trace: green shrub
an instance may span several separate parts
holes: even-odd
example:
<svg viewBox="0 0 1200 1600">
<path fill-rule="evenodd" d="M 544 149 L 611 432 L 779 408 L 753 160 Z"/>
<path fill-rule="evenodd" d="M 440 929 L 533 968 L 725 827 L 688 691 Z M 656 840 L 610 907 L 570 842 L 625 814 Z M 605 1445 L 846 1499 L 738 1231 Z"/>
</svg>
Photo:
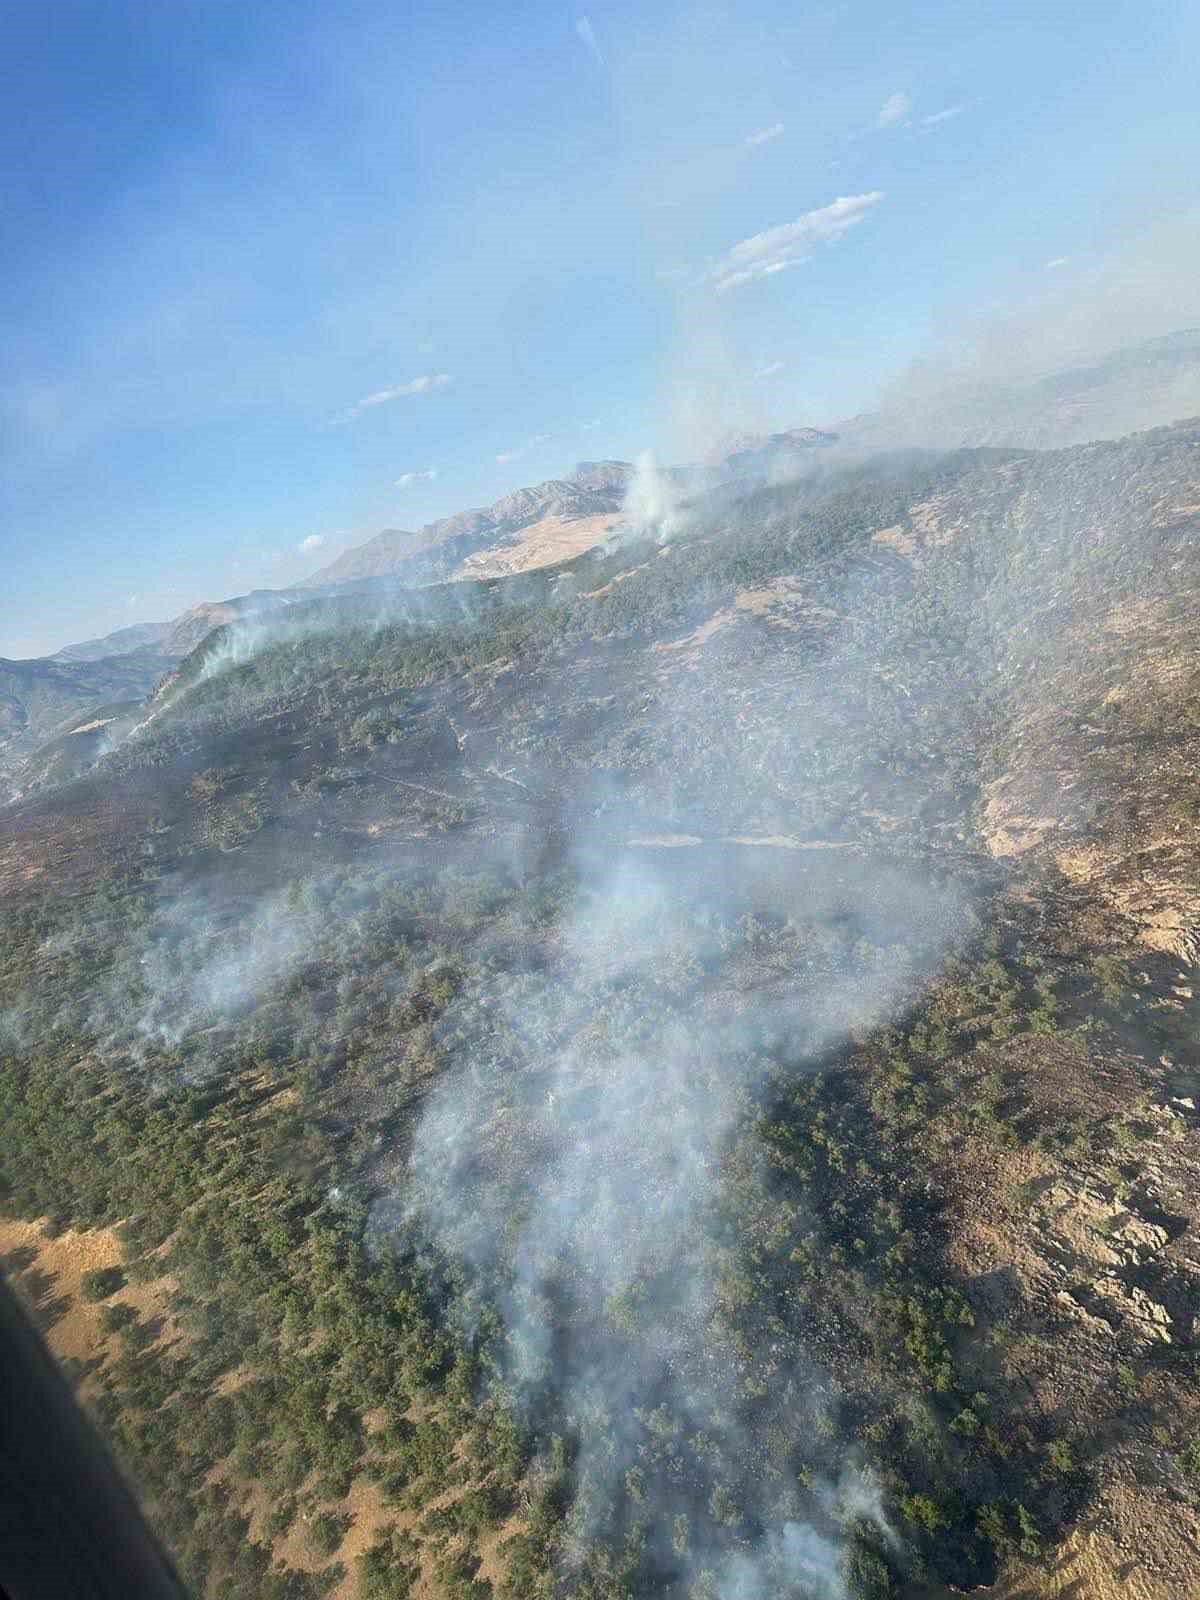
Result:
<svg viewBox="0 0 1200 1600">
<path fill-rule="evenodd" d="M 99 1320 L 102 1332 L 106 1335 L 118 1334 L 137 1321 L 137 1311 L 124 1301 L 101 1307 Z"/>
<path fill-rule="evenodd" d="M 861 1545 L 855 1545 L 849 1552 L 844 1563 L 846 1586 L 851 1600 L 886 1600 L 895 1593 L 892 1576 L 884 1560 L 872 1550 Z"/>
<path fill-rule="evenodd" d="M 340 1546 L 350 1525 L 349 1516 L 328 1511 L 320 1511 L 308 1521 L 305 1531 L 306 1543 L 319 1555 L 332 1556 Z"/>
<path fill-rule="evenodd" d="M 413 1559 L 419 1548 L 410 1535 L 390 1524 L 384 1526 L 373 1544 L 356 1559 L 358 1600 L 406 1600 L 420 1573 L 419 1564 Z"/>
<path fill-rule="evenodd" d="M 127 1281 L 125 1271 L 119 1266 L 114 1265 L 85 1272 L 81 1279 L 80 1289 L 83 1299 L 92 1303 L 107 1299 L 124 1287 Z"/>
<path fill-rule="evenodd" d="M 938 1506 L 929 1496 L 922 1494 L 912 1494 L 902 1498 L 899 1503 L 899 1508 L 905 1519 L 920 1527 L 929 1534 L 933 1534 L 946 1525 L 946 1518 Z"/>
<path fill-rule="evenodd" d="M 296 1518 L 298 1506 L 294 1495 L 288 1495 L 272 1508 L 264 1520 L 264 1531 L 267 1537 L 272 1540 L 279 1538 L 291 1527 Z"/>
</svg>

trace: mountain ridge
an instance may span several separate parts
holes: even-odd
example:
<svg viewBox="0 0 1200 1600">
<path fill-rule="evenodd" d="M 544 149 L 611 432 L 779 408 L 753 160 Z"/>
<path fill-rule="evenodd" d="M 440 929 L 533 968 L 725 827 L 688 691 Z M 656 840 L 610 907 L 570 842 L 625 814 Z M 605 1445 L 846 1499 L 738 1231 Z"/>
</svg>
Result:
<svg viewBox="0 0 1200 1600">
<path fill-rule="evenodd" d="M 537 520 L 552 516 L 565 520 L 619 512 L 633 467 L 626 462 L 582 462 L 574 474 L 509 491 L 485 508 L 466 510 L 434 521 L 415 531 L 387 529 L 343 554 L 305 580 L 304 588 L 370 577 L 393 576 L 408 569 L 419 575 L 435 571 L 441 576 L 449 576 L 448 568 Z"/>
<path fill-rule="evenodd" d="M 638 465 L 617 459 L 579 462 L 570 474 L 511 491 L 487 506 L 437 520 L 415 531 L 386 530 L 348 551 L 305 581 L 308 587 L 349 580 L 411 573 L 416 581 L 528 569 L 561 557 L 564 537 L 574 525 L 579 535 L 570 553 L 593 544 L 619 520 Z M 702 491 L 717 482 L 781 471 L 790 457 L 836 443 L 836 435 L 812 428 L 800 428 L 765 434 L 733 436 L 706 464 L 655 467 L 658 477 L 682 494 Z M 526 546 L 515 559 L 505 554 L 513 544 Z"/>
<path fill-rule="evenodd" d="M 704 464 L 659 469 L 682 491 L 743 473 L 786 471 L 790 451 L 803 457 L 831 446 L 858 452 L 917 445 L 964 446 L 1060 447 L 1164 424 L 1200 409 L 1200 329 L 1188 328 L 1118 346 L 1104 354 L 1015 378 L 985 378 L 952 372 L 922 382 L 879 411 L 861 413 L 824 429 L 801 427 L 765 434 L 731 434 Z M 632 462 L 603 460 L 581 462 L 566 476 L 511 490 L 486 507 L 458 511 L 415 530 L 385 529 L 338 556 L 297 585 L 195 605 L 169 621 L 136 624 L 63 648 L 44 660 L 93 661 L 156 644 L 164 656 L 183 656 L 205 630 L 249 609 L 285 603 L 316 587 L 410 573 L 416 582 L 439 581 L 463 569 L 469 558 L 479 558 L 463 575 L 482 575 L 489 540 L 502 548 L 540 515 L 567 524 L 587 516 L 617 516 L 634 469 Z"/>
</svg>

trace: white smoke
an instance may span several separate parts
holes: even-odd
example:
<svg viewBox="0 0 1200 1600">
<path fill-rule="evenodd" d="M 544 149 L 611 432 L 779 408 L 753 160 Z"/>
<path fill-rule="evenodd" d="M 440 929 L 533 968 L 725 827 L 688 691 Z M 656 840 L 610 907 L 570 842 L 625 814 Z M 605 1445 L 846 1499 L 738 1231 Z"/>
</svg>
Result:
<svg viewBox="0 0 1200 1600">
<path fill-rule="evenodd" d="M 681 494 L 669 475 L 660 468 L 653 451 L 646 450 L 637 457 L 633 476 L 629 482 L 622 512 L 632 531 L 639 535 L 655 536 L 663 544 L 680 535 L 687 523 Z"/>
<path fill-rule="evenodd" d="M 738 938 L 732 917 L 695 916 L 645 855 L 621 857 L 586 889 L 555 939 L 563 964 L 545 974 L 499 979 L 461 995 L 444 1027 L 452 1037 L 485 1014 L 496 1045 L 445 1076 L 428 1104 L 412 1154 L 406 1225 L 472 1270 L 464 1319 L 473 1327 L 483 1293 L 497 1296 L 507 1332 L 502 1375 L 508 1391 L 534 1415 L 551 1402 L 577 1431 L 576 1485 L 567 1546 L 581 1552 L 619 1503 L 649 1427 L 670 1425 L 688 1438 L 705 1433 L 728 1461 L 746 1460 L 759 1448 L 735 1415 L 730 1385 L 738 1360 L 721 1307 L 722 1250 L 713 1238 L 732 1143 L 766 1066 L 751 1037 L 786 1039 L 793 1053 L 817 1057 L 850 1026 L 870 1028 L 890 1013 L 913 974 L 876 959 L 800 1013 L 766 1004 L 739 1016 L 708 1012 L 702 993 L 703 967 Z M 792 1519 L 746 1551 L 727 1539 L 695 1544 L 687 1554 L 695 1578 L 708 1572 L 720 1600 L 750 1600 L 776 1592 L 780 1575 L 810 1600 L 843 1600 L 841 1522 L 864 1518 L 887 1537 L 877 1490 L 845 1459 L 833 1463 L 824 1494 L 827 1534 Z M 883 917 L 909 916 L 931 962 L 961 928 L 961 904 L 952 892 L 875 881 L 861 886 Z M 824 1390 L 802 1352 L 779 1358 L 778 1394 L 793 1413 L 829 1425 Z M 664 1539 L 673 1517 L 696 1501 L 667 1490 L 655 1499 L 651 1539 Z M 845 906 L 846 889 L 815 879 L 809 905 L 816 920 Z M 774 1517 L 764 1489 L 749 1488 L 744 1514 L 770 1528 Z M 374 1212 L 372 1234 L 384 1238 L 398 1221 L 395 1203 L 385 1200 Z"/>
</svg>

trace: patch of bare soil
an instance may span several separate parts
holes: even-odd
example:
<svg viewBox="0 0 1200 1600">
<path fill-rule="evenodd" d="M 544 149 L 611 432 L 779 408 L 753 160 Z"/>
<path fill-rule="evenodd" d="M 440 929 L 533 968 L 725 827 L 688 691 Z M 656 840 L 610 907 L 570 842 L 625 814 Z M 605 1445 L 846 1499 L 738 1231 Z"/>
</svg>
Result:
<svg viewBox="0 0 1200 1600">
<path fill-rule="evenodd" d="M 351 1524 L 336 1556 L 346 1565 L 347 1576 L 333 1593 L 340 1600 L 350 1600 L 356 1591 L 356 1558 L 367 1550 L 375 1540 L 382 1525 L 395 1519 L 395 1510 L 386 1504 L 379 1486 L 365 1477 L 355 1479 L 341 1508 L 351 1516 Z"/>
<path fill-rule="evenodd" d="M 103 1333 L 100 1320 L 103 1304 L 131 1306 L 141 1320 L 162 1322 L 158 1342 L 169 1342 L 180 1335 L 167 1306 L 177 1283 L 168 1275 L 142 1283 L 128 1282 L 105 1302 L 92 1303 L 81 1297 L 81 1282 L 85 1273 L 122 1264 L 121 1246 L 114 1229 L 67 1230 L 51 1238 L 45 1231 L 45 1218 L 30 1222 L 0 1218 L 0 1255 L 33 1253 L 28 1267 L 16 1276 L 16 1286 L 30 1303 L 50 1349 L 59 1360 L 86 1363 L 109 1359 L 118 1349 L 117 1337 Z"/>
<path fill-rule="evenodd" d="M 582 553 L 596 545 L 620 519 L 619 513 L 599 513 L 594 515 L 571 518 L 549 516 L 520 529 L 508 542 L 467 557 L 452 575 L 456 579 L 475 579 L 507 576 L 562 562 Z"/>
<path fill-rule="evenodd" d="M 357 1591 L 356 1557 L 367 1550 L 386 1523 L 394 1523 L 400 1526 L 414 1526 L 420 1515 L 401 1513 L 386 1503 L 378 1486 L 366 1477 L 357 1477 L 343 1500 L 326 1503 L 321 1509 L 350 1517 L 350 1523 L 340 1546 L 330 1557 L 313 1550 L 306 1537 L 308 1517 L 301 1511 L 286 1532 L 268 1540 L 264 1524 L 273 1507 L 260 1484 L 237 1483 L 237 1492 L 242 1510 L 250 1519 L 250 1537 L 270 1544 L 276 1565 L 281 1563 L 291 1569 L 315 1573 L 340 1560 L 346 1570 L 345 1577 L 330 1593 L 337 1600 L 352 1600 Z"/>
<path fill-rule="evenodd" d="M 737 590 L 732 604 L 719 608 L 688 634 L 676 640 L 655 642 L 650 648 L 654 654 L 694 672 L 700 666 L 704 649 L 714 638 L 737 626 L 745 627 L 763 623 L 771 629 L 819 636 L 840 620 L 837 612 L 818 604 L 805 592 L 806 586 L 798 576 L 785 574 L 769 580 L 757 588 Z"/>
<path fill-rule="evenodd" d="M 416 1535 L 425 1516 L 457 1501 L 464 1491 L 459 1487 L 451 1487 L 414 1510 L 388 1503 L 379 1484 L 363 1473 L 355 1478 L 346 1497 L 304 1509 L 305 1496 L 312 1494 L 316 1474 L 311 1474 L 296 1494 L 302 1506 L 288 1530 L 272 1538 L 265 1527 L 274 1505 L 262 1483 L 233 1477 L 226 1460 L 209 1473 L 209 1482 L 226 1481 L 232 1486 L 237 1505 L 250 1522 L 250 1537 L 270 1545 L 275 1565 L 316 1574 L 337 1561 L 345 1567 L 345 1576 L 330 1592 L 333 1600 L 353 1600 L 358 1591 L 356 1561 L 378 1538 L 388 1525 Z M 518 1513 L 480 1542 L 481 1575 L 497 1583 L 506 1569 L 500 1546 L 507 1537 L 523 1528 L 524 1521 Z M 320 1511 L 350 1519 L 340 1546 L 329 1556 L 314 1550 L 307 1538 L 309 1523 Z M 431 1600 L 439 1592 L 433 1574 L 433 1548 L 424 1545 L 421 1572 L 411 1592 L 414 1600 Z M 387 1420 L 383 1412 L 372 1412 L 362 1418 L 368 1435 Z M 409 1421 L 420 1422 L 430 1414 L 428 1407 L 415 1402 L 408 1411 Z M 245 1369 L 237 1369 L 244 1380 Z M 226 1374 L 225 1382 L 236 1374 Z"/>
<path fill-rule="evenodd" d="M 1098 1518 L 1094 1518 L 1082 1528 L 1074 1531 L 1053 1555 L 1049 1569 L 1016 1559 L 994 1585 L 980 1593 L 979 1600 L 1181 1600 L 1196 1590 L 1173 1588 L 1170 1580 L 1127 1556 Z M 909 1600 L 958 1600 L 962 1592 L 939 1586 L 927 1586 L 913 1591 Z"/>
<path fill-rule="evenodd" d="M 735 598 L 735 609 L 761 618 L 771 626 L 800 632 L 806 627 L 824 627 L 838 620 L 838 614 L 830 608 L 816 604 L 807 594 L 805 581 L 797 575 L 783 575 L 770 580 L 759 588 L 739 590 Z"/>
<path fill-rule="evenodd" d="M 890 549 L 915 565 L 919 565 L 922 557 L 927 551 L 935 551 L 951 544 L 966 531 L 967 523 L 963 516 L 954 512 L 952 496 L 936 496 L 912 506 L 902 522 L 876 531 L 872 536 L 872 542 Z"/>
<path fill-rule="evenodd" d="M 506 1563 L 500 1549 L 508 1539 L 525 1531 L 527 1524 L 520 1513 L 516 1513 L 482 1543 L 480 1549 L 480 1566 L 477 1576 L 492 1583 L 494 1590 L 506 1574 Z"/>
<path fill-rule="evenodd" d="M 699 666 L 701 652 L 706 643 L 717 634 L 737 620 L 737 612 L 731 607 L 726 607 L 715 612 L 689 634 L 673 641 L 655 643 L 650 647 L 657 655 L 678 655 L 678 660 L 690 670 L 695 670 Z"/>
<path fill-rule="evenodd" d="M 579 599 L 595 599 L 607 597 L 622 583 L 648 568 L 651 563 L 647 562 L 618 574 L 606 584 L 596 590 L 580 593 Z"/>
</svg>

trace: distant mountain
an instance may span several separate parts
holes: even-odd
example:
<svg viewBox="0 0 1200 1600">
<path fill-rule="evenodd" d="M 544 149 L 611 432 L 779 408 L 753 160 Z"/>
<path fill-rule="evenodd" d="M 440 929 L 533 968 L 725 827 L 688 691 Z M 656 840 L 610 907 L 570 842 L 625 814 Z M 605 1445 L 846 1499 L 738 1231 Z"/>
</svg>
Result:
<svg viewBox="0 0 1200 1600">
<path fill-rule="evenodd" d="M 0 660 L 0 800 L 9 788 L 8 777 L 32 752 L 83 724 L 107 715 L 113 706 L 143 701 L 176 658 L 163 656 L 148 648 L 105 659 L 88 662 L 38 658 L 27 660 Z"/>
<path fill-rule="evenodd" d="M 32 784 L 58 780 L 78 770 L 85 770 L 135 718 L 134 714 L 161 679 L 216 628 L 224 624 L 266 614 L 312 598 L 310 591 L 259 590 L 223 601 L 196 605 L 169 622 L 132 625 L 106 636 L 71 645 L 49 657 L 0 661 L 0 803 L 17 791 L 25 792 Z"/>
<path fill-rule="evenodd" d="M 171 625 L 167 623 L 139 623 L 119 629 L 105 636 L 65 647 L 48 658 L 55 661 L 92 662 L 149 648 L 156 649 L 161 646 Z"/>
<path fill-rule="evenodd" d="M 698 464 L 658 469 L 684 498 L 720 488 L 737 499 L 746 484 L 782 481 L 801 469 L 802 458 L 839 443 L 858 453 L 915 445 L 1057 448 L 1167 422 L 1200 410 L 1200 329 L 1189 329 L 1129 346 L 1071 368 L 1003 380 L 947 373 L 898 386 L 882 410 L 841 423 L 834 432 L 810 428 L 728 436 L 714 454 Z M 65 648 L 41 663 L 12 664 L 33 668 L 129 661 L 127 676 L 141 682 L 146 658 L 154 658 L 153 675 L 188 653 L 218 626 L 308 601 L 318 592 L 382 580 L 415 587 L 457 579 L 497 578 L 560 563 L 602 543 L 620 521 L 634 466 L 624 460 L 581 461 L 567 476 L 516 489 L 486 507 L 464 510 L 413 530 L 385 529 L 314 573 L 297 589 L 264 590 L 195 606 L 169 621 L 136 624 Z M 0 700 L 0 741 L 13 738 L 15 710 Z M 90 704 L 122 699 L 123 687 L 97 683 Z M 77 703 L 89 703 L 80 683 Z"/>
<path fill-rule="evenodd" d="M 618 459 L 580 462 L 569 475 L 513 490 L 486 508 L 465 510 L 414 531 L 386 530 L 344 554 L 294 589 L 258 590 L 216 602 L 202 602 L 168 621 L 136 624 L 61 649 L 52 657 L 0 663 L 0 779 L 10 792 L 84 771 L 135 719 L 134 712 L 158 682 L 218 628 L 381 582 L 415 588 L 450 580 L 501 578 L 560 564 L 598 546 L 620 521 L 635 465 Z M 736 497 L 744 486 L 784 474 L 788 459 L 798 452 L 833 443 L 835 436 L 807 428 L 766 435 L 741 434 L 727 440 L 716 458 L 700 464 L 656 469 L 685 498 L 723 487 Z"/>
<path fill-rule="evenodd" d="M 1009 378 L 982 378 L 972 372 L 919 374 L 895 388 L 880 411 L 838 423 L 838 432 L 846 443 L 866 450 L 908 445 L 985 446 L 1055 449 L 1167 424 L 1200 412 L 1200 329 L 1187 329 L 1127 346 L 1067 368 Z"/>
<path fill-rule="evenodd" d="M 778 469 L 786 469 L 790 460 L 802 453 L 834 445 L 839 441 L 836 433 L 805 427 L 770 434 L 765 436 L 743 435 L 730 445 L 721 462 L 724 475 L 736 477 L 748 476 L 769 476 Z"/>
<path fill-rule="evenodd" d="M 296 589 L 260 590 L 218 602 L 203 602 L 189 609 L 164 626 L 161 648 L 162 653 L 174 657 L 181 657 L 187 654 L 215 628 L 224 624 L 280 610 L 310 597 L 305 591 Z"/>
<path fill-rule="evenodd" d="M 514 491 L 485 508 L 465 511 L 430 523 L 415 532 L 389 529 L 345 553 L 307 580 L 307 588 L 401 574 L 418 584 L 459 576 L 497 575 L 548 563 L 593 545 L 618 518 L 633 466 L 623 461 L 582 462 L 567 478 L 550 480 Z"/>
<path fill-rule="evenodd" d="M 861 452 L 916 445 L 1054 448 L 1123 434 L 1200 412 L 1200 329 L 1188 329 L 1119 349 L 1068 369 L 1003 380 L 954 373 L 914 380 L 896 389 L 880 411 L 851 418 L 831 432 L 805 427 L 768 434 L 731 434 L 705 462 L 659 470 L 685 497 L 725 484 L 736 497 L 739 483 L 784 480 L 808 453 L 839 444 Z M 147 651 L 159 658 L 183 658 L 217 626 L 309 600 L 313 592 L 385 578 L 416 586 L 456 579 L 498 577 L 559 563 L 599 544 L 618 523 L 635 466 L 623 460 L 581 461 L 569 475 L 517 489 L 486 507 L 464 510 L 413 530 L 385 529 L 314 573 L 296 589 L 266 590 L 195 606 L 169 621 L 141 623 L 61 649 L 49 661 L 84 665 Z"/>
<path fill-rule="evenodd" d="M 67 646 L 47 658 L 32 658 L 29 665 L 34 661 L 77 664 L 107 661 L 148 652 L 157 658 L 179 658 L 186 655 L 216 627 L 246 617 L 276 610 L 310 597 L 307 592 L 295 590 L 256 590 L 247 594 L 216 602 L 201 602 L 167 622 L 135 624 L 98 638 Z"/>
<path fill-rule="evenodd" d="M 202 602 L 167 621 L 136 624 L 63 648 L 44 661 L 63 663 L 96 663 L 146 651 L 168 661 L 184 657 L 219 626 L 310 600 L 314 591 L 386 578 L 418 586 L 450 579 L 497 577 L 559 563 L 597 545 L 618 522 L 635 466 L 623 460 L 580 461 L 569 475 L 516 489 L 487 507 L 460 511 L 415 530 L 385 529 L 320 569 L 295 589 L 257 590 L 216 602 Z M 701 464 L 658 469 L 683 494 L 698 493 L 720 483 L 764 479 L 780 473 L 791 455 L 836 442 L 836 435 L 805 427 L 767 435 L 739 434 L 726 439 L 718 456 Z"/>
</svg>

